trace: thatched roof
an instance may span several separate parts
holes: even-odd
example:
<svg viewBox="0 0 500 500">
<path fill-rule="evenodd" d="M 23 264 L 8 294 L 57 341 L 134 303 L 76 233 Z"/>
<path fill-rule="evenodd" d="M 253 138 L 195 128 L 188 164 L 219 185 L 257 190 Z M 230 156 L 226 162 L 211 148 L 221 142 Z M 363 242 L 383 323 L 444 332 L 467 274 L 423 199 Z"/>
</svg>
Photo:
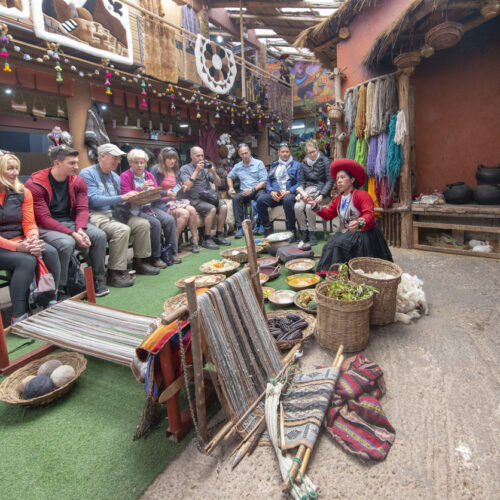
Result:
<svg viewBox="0 0 500 500">
<path fill-rule="evenodd" d="M 369 52 L 365 55 L 362 64 L 371 69 L 386 65 L 391 66 L 394 58 L 401 53 L 420 50 L 425 45 L 425 33 L 435 26 L 446 21 L 454 21 L 460 23 L 464 26 L 464 31 L 471 29 L 486 21 L 479 11 L 485 4 L 485 0 L 415 0 L 389 25 L 385 31 L 378 36 Z"/>
<path fill-rule="evenodd" d="M 295 41 L 294 46 L 299 47 L 305 47 L 313 51 L 317 59 L 327 68 L 331 67 L 336 61 L 336 50 L 335 45 L 341 40 L 338 35 L 341 28 L 348 26 L 351 21 L 360 13 L 364 10 L 377 4 L 381 0 L 347 0 L 343 5 L 326 20 L 301 32 Z"/>
</svg>

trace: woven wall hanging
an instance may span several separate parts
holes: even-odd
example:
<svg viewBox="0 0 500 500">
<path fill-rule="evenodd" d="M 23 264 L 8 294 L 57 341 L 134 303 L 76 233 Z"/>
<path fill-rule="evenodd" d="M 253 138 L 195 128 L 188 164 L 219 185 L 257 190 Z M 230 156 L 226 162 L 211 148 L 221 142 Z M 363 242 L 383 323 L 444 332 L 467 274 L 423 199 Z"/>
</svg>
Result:
<svg viewBox="0 0 500 500">
<path fill-rule="evenodd" d="M 237 70 L 233 52 L 205 38 L 198 34 L 195 49 L 195 54 L 197 70 L 202 80 L 204 85 L 214 92 L 221 94 L 227 94 L 233 85 L 236 77 Z"/>
</svg>

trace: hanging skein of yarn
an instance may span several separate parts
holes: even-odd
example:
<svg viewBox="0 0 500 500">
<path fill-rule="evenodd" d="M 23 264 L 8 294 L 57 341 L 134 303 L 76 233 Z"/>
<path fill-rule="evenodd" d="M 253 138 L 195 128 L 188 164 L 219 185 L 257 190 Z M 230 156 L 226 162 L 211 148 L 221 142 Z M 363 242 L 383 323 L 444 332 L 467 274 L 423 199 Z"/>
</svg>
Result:
<svg viewBox="0 0 500 500">
<path fill-rule="evenodd" d="M 376 80 L 375 85 L 373 99 L 372 114 L 370 127 L 372 135 L 378 135 L 385 130 L 381 130 L 381 113 L 380 108 L 381 104 L 380 100 L 382 80 Z"/>
<path fill-rule="evenodd" d="M 396 79 L 394 77 L 390 77 L 385 80 L 385 85 L 383 86 L 382 101 L 382 109 L 383 113 L 382 120 L 381 124 L 383 131 L 386 131 L 393 115 L 397 112 L 398 108 L 398 100 Z"/>
<path fill-rule="evenodd" d="M 366 167 L 367 158 L 368 152 L 368 142 L 363 138 L 361 138 L 357 140 L 356 144 L 355 157 L 354 159 L 360 164 L 364 167 Z"/>
<path fill-rule="evenodd" d="M 355 134 L 351 134 L 350 138 L 346 155 L 346 159 L 347 158 L 354 160 L 354 159 L 356 155 L 356 148 L 357 138 Z"/>
<path fill-rule="evenodd" d="M 388 143 L 388 147 L 386 171 L 386 175 L 391 185 L 391 194 L 393 193 L 396 182 L 400 174 L 400 168 L 403 162 L 403 153 L 401 145 L 395 143 L 394 140 L 396 125 L 397 115 L 393 115 L 389 124 Z"/>
<path fill-rule="evenodd" d="M 355 128 L 356 136 L 361 140 L 364 136 L 364 131 L 366 124 L 366 86 L 362 85 L 359 90 L 358 95 L 358 102 L 356 115 L 355 122 Z"/>
<path fill-rule="evenodd" d="M 367 173 L 368 177 L 375 177 L 375 172 L 377 153 L 378 137 L 373 135 L 370 139 L 368 156 L 367 159 Z"/>
<path fill-rule="evenodd" d="M 386 174 L 387 150 L 387 133 L 383 132 L 378 136 L 377 155 L 375 165 L 375 176 L 378 180 L 382 180 Z"/>
<path fill-rule="evenodd" d="M 356 86 L 353 90 L 353 95 L 352 99 L 353 99 L 352 104 L 350 121 L 351 125 L 350 133 L 352 133 L 353 129 L 354 129 L 356 116 L 357 112 L 358 102 L 358 91 L 360 90 Z"/>
<path fill-rule="evenodd" d="M 373 110 L 375 87 L 375 82 L 369 82 L 367 86 L 366 99 L 366 109 L 365 126 L 364 135 L 367 140 L 372 137 L 371 124 Z"/>
<path fill-rule="evenodd" d="M 399 145 L 403 145 L 404 140 L 408 132 L 406 121 L 405 114 L 402 109 L 397 113 L 397 118 L 395 131 L 394 142 Z"/>
<path fill-rule="evenodd" d="M 344 108 L 345 124 L 348 131 L 348 135 L 350 135 L 350 131 L 352 130 L 352 123 L 350 122 L 352 113 L 352 104 L 353 106 L 352 97 L 352 91 L 348 89 L 345 93 L 344 98 L 344 104 L 345 102 Z"/>
</svg>

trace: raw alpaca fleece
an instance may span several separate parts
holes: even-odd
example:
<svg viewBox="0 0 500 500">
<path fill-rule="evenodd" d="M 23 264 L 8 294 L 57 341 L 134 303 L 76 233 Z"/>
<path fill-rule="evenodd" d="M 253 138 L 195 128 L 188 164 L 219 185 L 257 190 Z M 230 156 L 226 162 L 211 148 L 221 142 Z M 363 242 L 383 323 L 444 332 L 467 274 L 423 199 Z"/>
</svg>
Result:
<svg viewBox="0 0 500 500">
<path fill-rule="evenodd" d="M 365 126 L 364 135 L 367 140 L 372 136 L 371 127 L 372 114 L 373 110 L 374 98 L 375 86 L 374 82 L 369 82 L 367 86 L 366 99 L 366 109 Z"/>
<path fill-rule="evenodd" d="M 359 90 L 358 95 L 358 100 L 357 111 L 355 121 L 355 128 L 356 136 L 361 140 L 364 136 L 364 131 L 366 124 L 366 92 L 367 90 L 365 85 L 362 85 Z"/>
<path fill-rule="evenodd" d="M 427 300 L 423 288 L 423 281 L 416 276 L 413 276 L 407 273 L 403 273 L 398 288 L 395 321 L 399 321 L 409 325 L 411 319 L 418 319 L 423 314 L 428 315 L 429 312 Z"/>
<path fill-rule="evenodd" d="M 37 374 L 38 376 L 42 376 L 42 375 L 50 377 L 51 373 L 57 368 L 59 367 L 63 364 L 60 360 L 56 359 L 50 359 L 42 364 L 39 368 Z"/>
</svg>

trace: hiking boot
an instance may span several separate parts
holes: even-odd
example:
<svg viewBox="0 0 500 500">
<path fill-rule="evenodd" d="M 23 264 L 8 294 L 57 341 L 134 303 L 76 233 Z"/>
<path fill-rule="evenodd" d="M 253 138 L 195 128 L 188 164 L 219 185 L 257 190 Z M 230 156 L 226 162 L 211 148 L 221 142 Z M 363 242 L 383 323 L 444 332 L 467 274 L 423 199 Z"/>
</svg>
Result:
<svg viewBox="0 0 500 500">
<path fill-rule="evenodd" d="M 198 242 L 192 242 L 192 247 L 191 249 L 192 253 L 196 253 L 194 254 L 200 253 L 200 249 L 201 250 L 199 245 Z"/>
<path fill-rule="evenodd" d="M 317 240 L 315 231 L 309 231 L 309 242 L 311 246 L 317 245 L 318 244 L 318 240 Z"/>
<path fill-rule="evenodd" d="M 172 260 L 174 264 L 178 264 L 182 263 L 182 259 L 179 257 L 177 253 L 176 253 L 172 255 Z"/>
<path fill-rule="evenodd" d="M 304 242 L 308 242 L 309 240 L 309 235 L 307 230 L 300 230 L 299 233 L 300 240 Z"/>
<path fill-rule="evenodd" d="M 207 249 L 214 250 L 218 250 L 219 248 L 219 246 L 211 239 L 213 238 L 207 238 L 203 241 L 202 246 L 202 247 Z"/>
<path fill-rule="evenodd" d="M 103 282 L 99 280 L 98 282 L 97 279 L 94 283 L 95 295 L 97 297 L 101 297 L 106 295 L 110 293 L 109 289 L 105 286 Z"/>
<path fill-rule="evenodd" d="M 215 243 L 215 244 L 223 246 L 230 246 L 231 244 L 231 242 L 223 237 L 222 233 L 221 235 L 216 235 L 213 239 L 213 240 Z"/>
<path fill-rule="evenodd" d="M 150 257 L 149 263 L 154 267 L 159 269 L 163 269 L 167 267 L 167 265 L 162 259 L 158 257 L 156 258 L 154 257 Z"/>
<path fill-rule="evenodd" d="M 264 229 L 263 225 L 260 225 L 256 224 L 253 230 L 253 234 L 256 235 L 263 235 L 264 233 Z"/>
<path fill-rule="evenodd" d="M 61 301 L 66 300 L 70 298 L 67 292 L 66 288 L 59 288 L 57 292 L 57 301 Z"/>
<path fill-rule="evenodd" d="M 120 270 L 114 270 L 108 269 L 106 285 L 118 288 L 124 288 L 129 287 L 134 285 L 134 280 L 130 276 L 128 272 Z"/>
<path fill-rule="evenodd" d="M 272 227 L 270 228 L 264 228 L 264 230 L 263 234 L 264 238 L 266 238 L 270 235 L 273 234 L 273 230 Z"/>
<path fill-rule="evenodd" d="M 242 227 L 238 228 L 236 232 L 234 237 L 237 239 L 241 239 L 244 235 L 243 229 L 241 228 Z"/>
<path fill-rule="evenodd" d="M 298 241 L 297 234 L 295 231 L 290 231 L 292 232 L 292 236 L 289 239 L 289 243 L 294 243 Z"/>
<path fill-rule="evenodd" d="M 146 275 L 155 275 L 159 274 L 160 270 L 158 268 L 154 267 L 148 262 L 149 258 L 142 258 L 144 259 L 137 258 L 133 258 L 133 267 L 136 271 L 137 274 Z"/>
</svg>

